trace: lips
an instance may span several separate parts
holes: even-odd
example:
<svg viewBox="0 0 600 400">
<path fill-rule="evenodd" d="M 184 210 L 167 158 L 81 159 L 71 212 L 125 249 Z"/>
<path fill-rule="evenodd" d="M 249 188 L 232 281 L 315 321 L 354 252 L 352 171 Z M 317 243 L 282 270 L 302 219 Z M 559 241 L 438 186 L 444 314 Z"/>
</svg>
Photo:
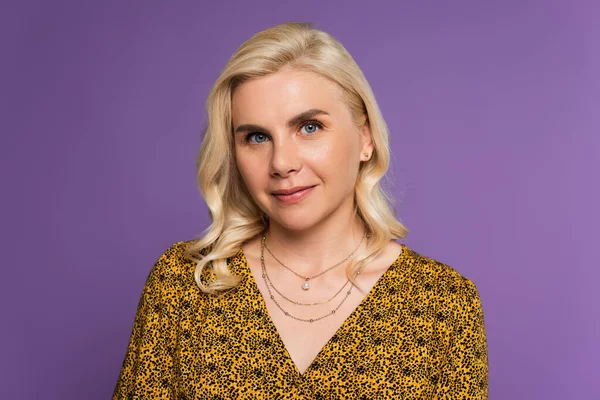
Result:
<svg viewBox="0 0 600 400">
<path fill-rule="evenodd" d="M 315 186 L 307 186 L 303 187 L 298 187 L 287 190 L 281 190 L 273 192 L 273 196 L 282 204 L 293 204 L 298 203 L 302 201 L 311 194 Z M 290 194 L 275 194 L 278 193 L 286 192 Z"/>
<path fill-rule="evenodd" d="M 315 186 L 297 186 L 299 187 L 295 187 L 288 189 L 284 189 L 273 191 L 272 194 L 277 195 L 289 195 L 297 192 Z"/>
</svg>

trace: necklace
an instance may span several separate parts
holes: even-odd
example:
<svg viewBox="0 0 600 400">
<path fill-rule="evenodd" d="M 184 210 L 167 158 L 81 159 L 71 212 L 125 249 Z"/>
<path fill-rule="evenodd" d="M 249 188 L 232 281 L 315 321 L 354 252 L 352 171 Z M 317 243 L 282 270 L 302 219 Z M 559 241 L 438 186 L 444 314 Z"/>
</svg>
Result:
<svg viewBox="0 0 600 400">
<path fill-rule="evenodd" d="M 317 274 L 312 276 L 305 276 L 298 273 L 293 270 L 287 266 L 277 259 L 266 245 L 266 237 L 263 233 L 262 240 L 264 246 L 274 259 L 280 264 L 294 274 L 304 280 L 302 287 L 305 291 L 310 289 L 311 285 L 309 281 L 322 275 L 328 272 L 339 265 L 340 265 L 352 257 L 362 243 L 365 237 L 368 239 L 370 236 L 366 231 L 358 245 L 350 255 L 340 262 Z"/>
<path fill-rule="evenodd" d="M 319 302 L 307 303 L 298 302 L 291 299 L 287 297 L 277 289 L 271 280 L 267 272 L 266 268 L 262 269 L 263 274 L 263 278 L 265 278 L 268 283 L 275 291 L 277 293 L 283 298 L 288 301 L 296 305 L 305 306 L 311 306 L 323 304 L 327 303 L 334 299 L 347 285 L 351 281 L 347 280 L 341 288 L 331 297 L 327 300 Z"/>
<path fill-rule="evenodd" d="M 319 317 L 306 319 L 297 317 L 284 310 L 282 306 L 278 303 L 273 294 L 268 283 L 265 264 L 264 261 L 264 251 L 266 238 L 264 234 L 261 243 L 261 260 L 262 276 L 268 291 L 270 297 L 278 308 L 284 313 L 284 315 L 296 320 L 303 322 L 307 322 L 312 323 L 323 319 L 334 314 L 339 309 L 349 296 L 352 290 L 352 285 L 349 289 L 344 297 L 336 307 L 328 313 Z M 357 274 L 359 273 L 357 270 Z"/>
</svg>

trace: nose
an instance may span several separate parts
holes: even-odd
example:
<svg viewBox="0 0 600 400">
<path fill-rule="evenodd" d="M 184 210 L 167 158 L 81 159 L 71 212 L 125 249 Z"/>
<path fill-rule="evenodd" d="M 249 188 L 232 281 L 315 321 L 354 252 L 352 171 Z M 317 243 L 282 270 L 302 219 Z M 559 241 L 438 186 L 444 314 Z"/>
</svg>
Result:
<svg viewBox="0 0 600 400">
<path fill-rule="evenodd" d="M 300 169 L 302 164 L 300 155 L 298 151 L 298 146 L 292 138 L 286 137 L 280 140 L 274 140 L 273 145 L 270 166 L 272 176 L 284 178 L 297 171 Z"/>
</svg>

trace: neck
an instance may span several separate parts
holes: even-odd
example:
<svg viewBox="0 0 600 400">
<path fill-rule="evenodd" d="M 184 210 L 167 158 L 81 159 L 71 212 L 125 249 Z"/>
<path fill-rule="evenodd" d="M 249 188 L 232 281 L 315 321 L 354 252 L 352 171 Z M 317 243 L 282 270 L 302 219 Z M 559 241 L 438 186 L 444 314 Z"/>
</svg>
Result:
<svg viewBox="0 0 600 400">
<path fill-rule="evenodd" d="M 266 237 L 266 244 L 270 251 L 283 263 L 291 267 L 297 272 L 307 276 L 316 274 L 346 259 L 358 246 L 365 233 L 365 226 L 359 216 L 353 213 L 351 218 L 334 218 L 327 223 L 323 222 L 301 231 L 288 229 L 272 221 L 265 233 Z M 360 247 L 364 248 L 366 244 L 366 237 Z M 265 257 L 270 256 L 265 248 Z"/>
</svg>

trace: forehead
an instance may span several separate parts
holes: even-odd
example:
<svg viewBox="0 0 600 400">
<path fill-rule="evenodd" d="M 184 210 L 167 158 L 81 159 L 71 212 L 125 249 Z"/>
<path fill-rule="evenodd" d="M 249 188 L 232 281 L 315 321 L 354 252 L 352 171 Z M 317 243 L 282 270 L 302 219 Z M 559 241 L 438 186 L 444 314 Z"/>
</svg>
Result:
<svg viewBox="0 0 600 400">
<path fill-rule="evenodd" d="M 248 81 L 237 87 L 232 96 L 232 115 L 235 123 L 241 123 L 252 122 L 258 119 L 283 120 L 306 110 L 315 108 L 325 110 L 331 115 L 346 112 L 342 89 L 335 83 L 317 74 L 312 72 L 286 68 L 275 73 Z"/>
</svg>

